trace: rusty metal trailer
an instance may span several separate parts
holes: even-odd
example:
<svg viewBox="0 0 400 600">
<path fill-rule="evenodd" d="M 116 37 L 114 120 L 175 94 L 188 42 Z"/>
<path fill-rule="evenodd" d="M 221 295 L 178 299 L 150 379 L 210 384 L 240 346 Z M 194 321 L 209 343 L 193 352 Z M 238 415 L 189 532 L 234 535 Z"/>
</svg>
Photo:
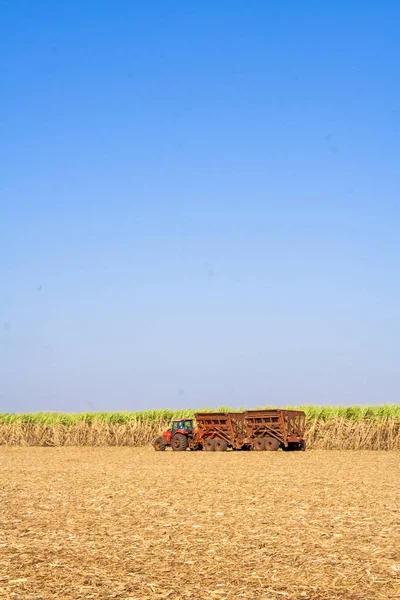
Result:
<svg viewBox="0 0 400 600">
<path fill-rule="evenodd" d="M 244 415 L 246 426 L 247 436 L 253 440 L 253 447 L 257 450 L 276 450 L 281 447 L 284 450 L 305 450 L 305 442 L 304 438 L 306 414 L 302 411 L 278 409 L 272 410 L 256 410 L 246 411 Z"/>
<path fill-rule="evenodd" d="M 234 449 L 241 449 L 252 442 L 247 439 L 246 428 L 244 413 L 235 413 L 195 413 L 197 428 L 198 443 L 207 451 L 223 451 L 230 447 Z"/>
</svg>

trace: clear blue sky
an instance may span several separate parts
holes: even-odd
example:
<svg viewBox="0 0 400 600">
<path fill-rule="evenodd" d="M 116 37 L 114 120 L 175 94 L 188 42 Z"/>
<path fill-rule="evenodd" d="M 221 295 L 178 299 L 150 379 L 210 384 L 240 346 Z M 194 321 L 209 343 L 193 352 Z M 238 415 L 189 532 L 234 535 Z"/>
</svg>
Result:
<svg viewBox="0 0 400 600">
<path fill-rule="evenodd" d="M 132 409 L 301 403 L 335 404 L 399 402 L 400 376 L 399 196 L 400 77 L 399 6 L 397 2 L 203 2 L 1 1 L 0 37 L 0 246 L 0 411 Z"/>
</svg>

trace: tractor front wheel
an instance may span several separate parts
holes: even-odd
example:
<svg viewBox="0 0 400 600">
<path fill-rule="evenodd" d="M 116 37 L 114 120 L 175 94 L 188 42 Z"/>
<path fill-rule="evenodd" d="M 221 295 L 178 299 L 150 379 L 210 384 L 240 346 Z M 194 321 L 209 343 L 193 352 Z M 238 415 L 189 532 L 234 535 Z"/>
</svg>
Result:
<svg viewBox="0 0 400 600">
<path fill-rule="evenodd" d="M 166 447 L 166 445 L 163 437 L 159 437 L 154 440 L 153 445 L 156 451 L 165 451 Z"/>
<path fill-rule="evenodd" d="M 186 451 L 186 450 L 188 446 L 188 440 L 186 436 L 182 434 L 175 434 L 172 439 L 171 442 L 171 446 L 173 451 Z"/>
</svg>

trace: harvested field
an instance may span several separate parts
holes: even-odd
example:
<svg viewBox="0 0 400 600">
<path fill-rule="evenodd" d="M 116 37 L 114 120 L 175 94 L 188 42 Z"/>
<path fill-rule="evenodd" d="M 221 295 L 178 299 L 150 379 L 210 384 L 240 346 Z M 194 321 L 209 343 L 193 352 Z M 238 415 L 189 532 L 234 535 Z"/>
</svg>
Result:
<svg viewBox="0 0 400 600">
<path fill-rule="evenodd" d="M 123 599 L 152 600 L 170 599 L 363 600 L 400 598 L 400 454 L 393 452 L 316 451 L 293 453 L 230 452 L 226 453 L 157 453 L 148 448 L 4 448 L 0 448 L 0 598 L 31 600 Z"/>
</svg>

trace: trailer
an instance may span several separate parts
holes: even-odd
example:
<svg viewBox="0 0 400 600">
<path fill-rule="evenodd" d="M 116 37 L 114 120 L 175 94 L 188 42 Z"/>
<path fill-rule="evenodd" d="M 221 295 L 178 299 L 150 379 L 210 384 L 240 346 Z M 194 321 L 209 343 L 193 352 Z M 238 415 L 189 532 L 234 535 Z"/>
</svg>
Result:
<svg viewBox="0 0 400 600">
<path fill-rule="evenodd" d="M 242 449 L 248 449 L 251 445 L 251 441 L 247 436 L 246 426 L 244 413 L 232 413 L 196 413 L 195 416 L 198 432 L 198 441 L 206 451 L 224 451 L 230 448 L 235 450 Z"/>
<path fill-rule="evenodd" d="M 251 410 L 244 413 L 247 436 L 252 439 L 253 446 L 255 450 L 269 450 L 273 451 L 281 448 L 286 451 L 295 450 L 305 450 L 306 444 L 304 438 L 306 414 L 302 411 L 275 409 L 273 410 Z"/>
</svg>

